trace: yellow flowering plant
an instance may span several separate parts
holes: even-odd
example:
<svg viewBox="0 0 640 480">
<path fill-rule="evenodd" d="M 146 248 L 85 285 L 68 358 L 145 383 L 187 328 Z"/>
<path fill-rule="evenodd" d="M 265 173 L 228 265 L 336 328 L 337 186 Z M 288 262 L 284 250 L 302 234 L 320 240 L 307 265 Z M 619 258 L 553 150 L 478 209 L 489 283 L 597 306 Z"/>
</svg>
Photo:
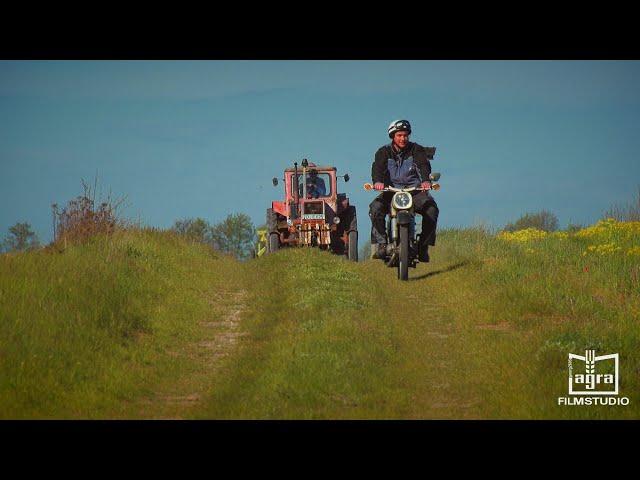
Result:
<svg viewBox="0 0 640 480">
<path fill-rule="evenodd" d="M 534 228 L 529 228 L 511 232 L 503 231 L 497 234 L 497 238 L 504 241 L 523 244 L 548 238 L 562 240 L 572 238 L 579 239 L 588 244 L 582 252 L 583 257 L 591 254 L 603 256 L 626 252 L 630 256 L 640 256 L 640 221 L 621 222 L 609 217 L 599 221 L 595 224 L 572 233 L 564 231 L 550 233 Z M 525 253 L 534 253 L 533 248 L 526 248 Z"/>
<path fill-rule="evenodd" d="M 512 232 L 503 231 L 498 234 L 497 237 L 499 239 L 512 242 L 527 242 L 533 240 L 538 240 L 544 238 L 548 235 L 545 231 L 534 228 L 526 228 L 528 229 L 519 230 Z"/>
</svg>

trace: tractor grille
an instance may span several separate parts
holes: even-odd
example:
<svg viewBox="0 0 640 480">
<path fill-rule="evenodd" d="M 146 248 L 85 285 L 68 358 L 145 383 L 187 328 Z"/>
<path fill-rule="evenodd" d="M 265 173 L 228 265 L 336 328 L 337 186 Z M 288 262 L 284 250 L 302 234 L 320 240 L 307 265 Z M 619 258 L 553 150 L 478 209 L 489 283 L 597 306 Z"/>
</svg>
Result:
<svg viewBox="0 0 640 480">
<path fill-rule="evenodd" d="M 303 219 L 312 220 L 325 220 L 324 209 L 324 202 L 305 202 L 303 209 Z"/>
</svg>

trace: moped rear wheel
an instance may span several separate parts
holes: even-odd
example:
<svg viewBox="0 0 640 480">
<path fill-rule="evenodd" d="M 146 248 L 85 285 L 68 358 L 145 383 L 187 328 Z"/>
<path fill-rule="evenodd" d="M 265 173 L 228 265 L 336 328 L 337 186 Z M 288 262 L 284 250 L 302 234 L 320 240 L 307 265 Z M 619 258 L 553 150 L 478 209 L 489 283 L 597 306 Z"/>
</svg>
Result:
<svg viewBox="0 0 640 480">
<path fill-rule="evenodd" d="M 398 273 L 398 279 L 403 280 L 408 280 L 409 256 L 409 230 L 408 225 L 399 225 L 399 250 Z"/>
</svg>

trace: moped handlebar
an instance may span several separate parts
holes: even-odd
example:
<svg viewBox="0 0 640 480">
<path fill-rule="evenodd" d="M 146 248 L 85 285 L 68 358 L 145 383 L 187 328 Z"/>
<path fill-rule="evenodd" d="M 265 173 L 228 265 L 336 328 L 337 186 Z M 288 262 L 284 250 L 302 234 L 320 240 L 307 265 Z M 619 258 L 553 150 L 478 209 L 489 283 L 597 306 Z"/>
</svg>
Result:
<svg viewBox="0 0 640 480">
<path fill-rule="evenodd" d="M 380 190 L 376 190 L 384 192 L 386 191 L 399 192 L 409 192 L 417 190 L 421 191 L 432 190 L 439 190 L 441 186 L 437 183 L 431 183 L 430 187 L 425 189 L 419 187 L 415 187 L 399 188 L 388 186 Z M 364 183 L 364 189 L 368 191 L 375 189 L 372 183 Z"/>
</svg>

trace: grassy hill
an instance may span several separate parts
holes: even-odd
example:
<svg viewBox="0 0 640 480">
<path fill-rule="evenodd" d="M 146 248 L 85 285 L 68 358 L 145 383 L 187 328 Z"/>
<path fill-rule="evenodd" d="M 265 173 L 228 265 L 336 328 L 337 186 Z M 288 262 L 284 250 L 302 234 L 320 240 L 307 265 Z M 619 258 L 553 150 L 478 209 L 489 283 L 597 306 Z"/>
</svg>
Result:
<svg viewBox="0 0 640 480">
<path fill-rule="evenodd" d="M 164 382 L 172 382 L 189 371 L 189 361 L 170 353 L 201 337 L 197 322 L 216 316 L 210 306 L 210 297 L 223 287 L 225 273 L 236 266 L 233 260 L 217 257 L 205 246 L 188 242 L 174 234 L 149 230 L 130 230 L 116 233 L 112 237 L 98 236 L 83 245 L 72 246 L 62 253 L 43 250 L 36 252 L 0 255 L 0 418 L 92 418 L 147 415 L 130 407 L 141 396 L 150 395 Z"/>
<path fill-rule="evenodd" d="M 640 328 L 640 223 L 608 221 L 574 233 L 546 234 L 534 231 L 495 236 L 479 228 L 442 231 L 432 252 L 432 262 L 410 271 L 410 282 L 398 282 L 394 271 L 373 260 L 355 264 L 317 250 L 287 250 L 243 264 L 168 232 L 134 229 L 98 237 L 60 253 L 49 251 L 0 255 L 0 418 L 639 418 Z M 596 354 L 620 353 L 620 394 L 632 399 L 629 406 L 558 407 L 557 397 L 567 395 L 567 354 L 583 354 L 586 348 L 596 348 Z"/>
</svg>

